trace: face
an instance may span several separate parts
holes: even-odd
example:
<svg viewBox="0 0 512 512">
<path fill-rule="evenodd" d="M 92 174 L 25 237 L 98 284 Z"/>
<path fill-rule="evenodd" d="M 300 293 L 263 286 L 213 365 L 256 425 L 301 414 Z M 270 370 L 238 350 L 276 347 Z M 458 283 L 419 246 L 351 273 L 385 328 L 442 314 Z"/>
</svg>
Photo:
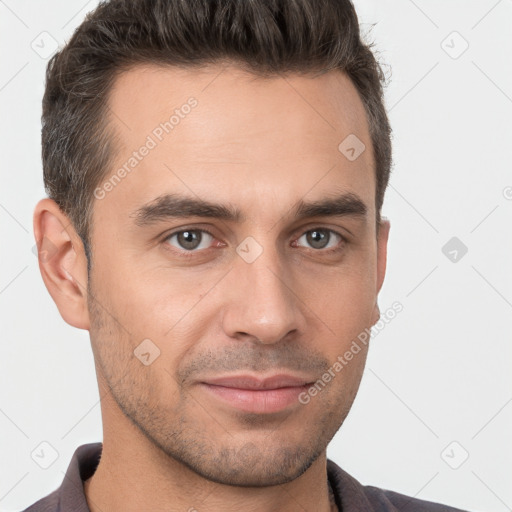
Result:
<svg viewBox="0 0 512 512">
<path fill-rule="evenodd" d="M 99 377 L 115 404 L 149 441 L 171 457 L 212 481 L 235 485 L 263 486 L 284 483 L 301 475 L 321 454 L 346 417 L 358 389 L 366 357 L 366 345 L 340 371 L 333 368 L 359 334 L 378 320 L 377 295 L 384 277 L 388 223 L 376 230 L 374 158 L 363 106 L 352 83 L 338 71 L 311 78 L 296 76 L 261 79 L 230 66 L 188 71 L 158 67 L 138 67 L 122 74 L 115 83 L 110 99 L 111 121 L 119 146 L 115 164 L 96 189 L 91 236 L 92 268 L 88 284 L 90 333 Z M 356 159 L 350 159 L 337 148 L 352 133 L 367 147 Z M 318 386 L 318 381 L 330 369 L 331 381 Z"/>
</svg>

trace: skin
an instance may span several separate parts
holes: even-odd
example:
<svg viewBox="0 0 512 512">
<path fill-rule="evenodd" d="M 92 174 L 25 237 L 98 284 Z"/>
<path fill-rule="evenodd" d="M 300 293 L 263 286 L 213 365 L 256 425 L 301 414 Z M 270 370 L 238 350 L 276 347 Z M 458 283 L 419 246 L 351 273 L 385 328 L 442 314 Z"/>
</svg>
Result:
<svg viewBox="0 0 512 512">
<path fill-rule="evenodd" d="M 385 276 L 389 220 L 376 227 L 374 162 L 365 111 L 354 86 L 344 74 L 334 71 L 316 76 L 285 75 L 263 80 L 230 65 L 191 70 L 149 65 L 126 70 L 116 81 L 110 95 L 111 123 L 120 145 L 109 178 L 165 119 L 192 96 L 199 104 L 104 198 L 93 200 L 92 267 L 89 277 L 83 246 L 70 221 L 50 198 L 41 200 L 34 211 L 35 239 L 48 238 L 56 248 L 53 257 L 39 260 L 42 277 L 65 322 L 89 331 L 96 364 L 103 422 L 103 454 L 95 474 L 84 484 L 90 510 L 218 511 L 331 510 L 326 477 L 326 447 L 348 414 L 362 378 L 367 350 L 365 346 L 306 406 L 296 401 L 278 413 L 247 413 L 220 400 L 201 385 L 204 379 L 238 372 L 260 377 L 286 372 L 316 381 L 349 347 L 358 334 L 379 321 L 377 298 Z M 177 193 L 237 207 L 247 218 L 240 222 L 198 217 L 163 219 L 151 225 L 138 226 L 134 212 L 164 193 Z M 367 207 L 367 216 L 317 216 L 296 220 L 291 216 L 296 202 L 321 200 L 346 191 L 357 195 Z M 187 228 L 209 230 L 199 248 L 187 252 L 172 233 Z M 348 134 L 356 134 L 367 149 L 351 162 L 337 148 Z M 147 338 L 161 351 L 159 357 L 146 367 L 134 354 L 134 349 Z M 263 252 L 250 264 L 235 249 L 246 237 L 254 237 Z M 346 236 L 345 242 L 329 231 L 331 254 L 306 236 L 317 227 Z"/>
</svg>

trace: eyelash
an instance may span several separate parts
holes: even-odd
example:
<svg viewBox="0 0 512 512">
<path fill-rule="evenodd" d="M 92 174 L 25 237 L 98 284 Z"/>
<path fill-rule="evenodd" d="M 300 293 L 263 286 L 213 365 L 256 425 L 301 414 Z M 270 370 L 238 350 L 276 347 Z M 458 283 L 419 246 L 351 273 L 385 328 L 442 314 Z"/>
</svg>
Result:
<svg viewBox="0 0 512 512">
<path fill-rule="evenodd" d="M 327 254 L 332 254 L 337 253 L 343 250 L 344 246 L 348 243 L 348 239 L 339 232 L 329 228 L 317 226 L 303 232 L 295 241 L 299 239 L 305 234 L 309 233 L 316 230 L 323 230 L 340 237 L 340 243 L 335 247 L 327 249 L 314 249 L 310 248 L 309 250 L 316 253 Z M 203 228 L 194 228 L 182 228 L 165 236 L 162 242 L 166 242 L 174 236 L 187 231 L 197 231 L 206 233 L 215 239 L 215 235 L 207 229 Z M 193 258 L 200 252 L 205 250 L 205 249 L 198 251 L 197 250 L 187 251 L 185 249 L 181 250 L 174 248 L 168 250 L 177 250 L 181 256 L 187 259 Z"/>
</svg>

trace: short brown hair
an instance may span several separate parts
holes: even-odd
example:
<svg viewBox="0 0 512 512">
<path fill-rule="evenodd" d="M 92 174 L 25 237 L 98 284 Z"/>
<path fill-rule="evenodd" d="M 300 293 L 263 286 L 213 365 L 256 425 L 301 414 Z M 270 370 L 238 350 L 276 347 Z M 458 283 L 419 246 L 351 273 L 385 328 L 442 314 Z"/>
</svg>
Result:
<svg viewBox="0 0 512 512">
<path fill-rule="evenodd" d="M 346 73 L 356 87 L 366 111 L 376 165 L 376 207 L 378 223 L 391 168 L 391 131 L 383 100 L 384 74 L 371 49 L 372 44 L 365 44 L 361 39 L 357 15 L 350 0 L 111 0 L 99 4 L 76 30 L 67 45 L 52 57 L 47 67 L 42 119 L 42 156 L 45 187 L 48 194 L 69 217 L 83 243 L 90 264 L 89 234 L 94 190 L 110 169 L 115 150 L 114 137 L 108 126 L 108 95 L 115 78 L 119 73 L 138 63 L 152 63 L 190 68 L 229 61 L 255 74 L 270 76 L 285 72 L 305 74 L 338 69 Z"/>
</svg>

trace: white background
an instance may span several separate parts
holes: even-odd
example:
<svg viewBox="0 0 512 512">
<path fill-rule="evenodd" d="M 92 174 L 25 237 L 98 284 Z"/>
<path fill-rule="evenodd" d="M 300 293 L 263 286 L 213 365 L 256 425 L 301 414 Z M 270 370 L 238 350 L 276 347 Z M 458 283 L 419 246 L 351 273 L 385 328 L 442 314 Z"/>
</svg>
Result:
<svg viewBox="0 0 512 512">
<path fill-rule="evenodd" d="M 394 133 L 394 168 L 382 214 L 391 220 L 387 275 L 379 301 L 383 311 L 399 300 L 405 309 L 374 338 L 360 392 L 347 421 L 329 446 L 328 455 L 361 482 L 475 511 L 502 512 L 512 509 L 512 388 L 511 384 L 512 242 L 512 0 L 356 0 L 363 31 L 370 34 L 391 81 L 385 95 Z M 59 486 L 75 448 L 84 443 L 101 440 L 101 415 L 88 333 L 69 326 L 63 322 L 41 279 L 33 249 L 32 214 L 36 201 L 44 196 L 40 155 L 40 115 L 47 56 L 36 53 L 52 52 L 52 44 L 63 44 L 97 1 L 78 0 L 34 2 L 7 0 L 0 1 L 0 54 L 1 154 L 0 223 L 2 231 L 0 289 L 2 347 L 0 362 L 0 511 L 19 511 Z M 30 456 L 43 440 L 51 444 L 60 455 L 48 469 L 41 469 Z M 454 263 L 441 250 L 452 237 L 457 237 L 469 251 Z"/>
</svg>

